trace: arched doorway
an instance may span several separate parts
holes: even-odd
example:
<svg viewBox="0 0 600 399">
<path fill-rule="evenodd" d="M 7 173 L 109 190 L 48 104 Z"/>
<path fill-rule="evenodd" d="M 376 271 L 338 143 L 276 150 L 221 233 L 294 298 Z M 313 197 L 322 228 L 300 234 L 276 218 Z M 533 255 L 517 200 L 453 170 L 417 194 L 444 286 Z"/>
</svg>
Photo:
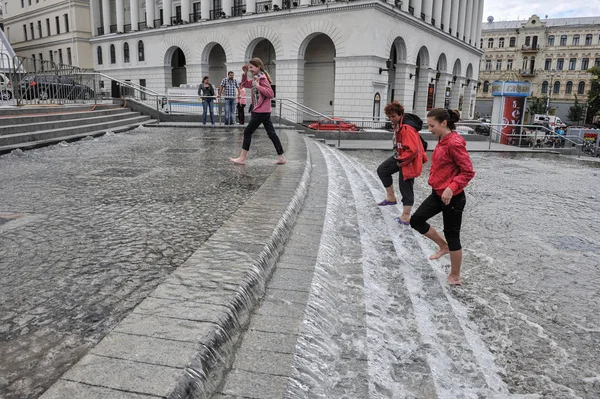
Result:
<svg viewBox="0 0 600 399">
<path fill-rule="evenodd" d="M 218 88 L 221 82 L 226 76 L 227 71 L 225 66 L 226 62 L 226 56 L 225 52 L 223 48 L 220 44 L 215 43 L 210 50 L 208 58 L 208 74 L 210 81 L 214 86 Z"/>
<path fill-rule="evenodd" d="M 429 85 L 430 83 L 427 71 L 429 67 L 429 53 L 426 47 L 422 47 L 419 51 L 416 61 L 416 66 L 414 80 L 414 82 L 413 113 L 422 114 L 426 113 Z"/>
<path fill-rule="evenodd" d="M 252 54 L 250 58 L 258 57 L 262 60 L 265 66 L 265 70 L 268 72 L 271 77 L 273 82 L 272 87 L 276 96 L 276 67 L 275 63 L 276 59 L 276 55 L 274 47 L 270 41 L 265 39 L 260 40 L 256 45 L 252 51 Z"/>
<path fill-rule="evenodd" d="M 336 55 L 335 45 L 329 36 L 322 34 L 317 34 L 309 39 L 304 55 L 304 105 L 321 113 L 327 115 L 333 115 L 334 110 L 334 106 L 333 102 L 335 94 L 335 63 L 334 59 Z"/>
<path fill-rule="evenodd" d="M 387 102 L 391 102 L 400 98 L 398 94 L 403 88 L 399 85 L 405 84 L 404 79 L 396 79 L 396 70 L 398 62 L 405 62 L 406 58 L 406 47 L 403 39 L 398 37 L 394 41 L 391 48 L 389 58 L 392 62 L 392 66 L 388 73 L 388 81 Z"/>
<path fill-rule="evenodd" d="M 447 60 L 445 54 L 442 53 L 438 59 L 436 67 L 435 85 L 434 104 L 435 109 L 436 108 L 444 106 L 446 94 L 447 82 L 445 78 L 445 74 L 447 73 Z"/>
<path fill-rule="evenodd" d="M 176 48 L 171 57 L 171 69 L 172 87 L 178 87 L 183 84 L 187 84 L 186 64 L 186 60 L 185 56 L 183 52 L 180 48 Z"/>
</svg>

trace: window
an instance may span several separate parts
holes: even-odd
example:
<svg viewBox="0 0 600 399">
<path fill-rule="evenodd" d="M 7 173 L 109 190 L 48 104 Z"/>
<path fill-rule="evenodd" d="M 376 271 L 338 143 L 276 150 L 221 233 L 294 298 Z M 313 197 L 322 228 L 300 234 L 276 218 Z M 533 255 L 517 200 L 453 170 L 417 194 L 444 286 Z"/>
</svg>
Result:
<svg viewBox="0 0 600 399">
<path fill-rule="evenodd" d="M 491 71 L 492 69 L 492 60 L 486 60 L 485 69 L 487 71 Z"/>
<path fill-rule="evenodd" d="M 59 58 L 59 64 L 63 64 L 63 56 L 62 49 L 60 49 L 58 50 Z"/>
<path fill-rule="evenodd" d="M 572 89 L 573 83 L 572 81 L 568 81 L 566 84 L 565 90 L 565 94 L 570 94 L 572 93 Z"/>
<path fill-rule="evenodd" d="M 575 36 L 574 34 L 572 41 L 572 45 L 579 45 L 580 37 L 580 35 L 576 34 Z"/>
<path fill-rule="evenodd" d="M 561 85 L 560 81 L 556 81 L 554 84 L 553 90 L 553 94 L 559 94 Z"/>
<path fill-rule="evenodd" d="M 49 50 L 49 58 L 51 63 L 54 63 L 54 59 L 53 52 L 52 50 Z"/>
<path fill-rule="evenodd" d="M 51 36 L 51 29 L 50 20 L 48 17 L 46 20 L 47 36 Z"/>
<path fill-rule="evenodd" d="M 491 39 L 488 39 L 488 44 L 487 48 L 493 48 L 494 43 L 494 39 L 493 38 L 489 38 Z"/>
<path fill-rule="evenodd" d="M 138 41 L 138 61 L 144 61 L 145 59 L 144 48 L 144 44 L 142 40 Z"/>
<path fill-rule="evenodd" d="M 569 60 L 569 64 L 568 69 L 571 70 L 575 70 L 576 62 L 576 58 L 570 58 Z"/>
<path fill-rule="evenodd" d="M 140 79 L 139 84 L 140 86 L 145 88 L 146 86 L 146 79 Z M 143 91 L 141 91 L 140 94 L 140 99 L 142 100 L 146 100 L 146 93 Z"/>
<path fill-rule="evenodd" d="M 98 46 L 97 49 L 97 61 L 98 65 L 102 65 L 103 63 L 103 58 L 102 47 Z"/>
<path fill-rule="evenodd" d="M 509 47 L 515 47 L 516 45 L 516 39 L 515 37 L 511 37 L 509 41 Z"/>
<path fill-rule="evenodd" d="M 26 41 L 28 40 L 28 36 L 27 27 L 24 23 L 23 27 L 24 35 L 24 40 Z"/>
<path fill-rule="evenodd" d="M 561 35 L 560 42 L 560 46 L 566 46 L 567 40 L 567 36 L 565 35 Z"/>
<path fill-rule="evenodd" d="M 480 39 L 480 47 L 478 48 L 482 49 L 483 47 L 483 39 Z"/>
<path fill-rule="evenodd" d="M 123 52 L 123 59 L 125 63 L 129 63 L 130 61 L 130 54 L 129 47 L 128 43 L 124 43 Z"/>
<path fill-rule="evenodd" d="M 36 55 L 34 54 L 32 54 L 33 67 L 37 70 L 36 61 Z"/>
<path fill-rule="evenodd" d="M 592 34 L 587 34 L 585 40 L 585 45 L 587 46 L 592 45 Z"/>
<path fill-rule="evenodd" d="M 543 81 L 541 88 L 541 92 L 542 94 L 546 94 L 548 91 L 548 83 L 547 81 Z"/>
<path fill-rule="evenodd" d="M 115 64 L 116 62 L 116 55 L 115 48 L 114 44 L 111 44 L 110 47 L 110 62 L 111 64 Z"/>
<path fill-rule="evenodd" d="M 497 60 L 496 61 L 496 71 L 498 71 L 502 69 L 502 61 L 503 60 L 499 59 Z"/>
<path fill-rule="evenodd" d="M 564 66 L 564 58 L 558 58 L 557 61 L 557 65 L 556 69 L 559 70 L 563 70 Z"/>
<path fill-rule="evenodd" d="M 577 89 L 578 94 L 584 94 L 585 90 L 585 83 L 584 81 L 580 81 L 578 85 L 578 91 Z"/>
<path fill-rule="evenodd" d="M 586 71 L 588 68 L 589 70 L 589 58 L 583 58 L 581 64 L 581 70 Z"/>
<path fill-rule="evenodd" d="M 523 60 L 522 69 L 523 71 L 527 70 L 528 64 L 528 57 L 524 57 Z"/>
<path fill-rule="evenodd" d="M 548 37 L 548 46 L 554 46 L 554 43 L 555 37 L 552 35 Z"/>
<path fill-rule="evenodd" d="M 44 71 L 45 68 L 44 64 L 43 53 L 39 53 L 39 58 L 41 66 L 41 71 Z"/>
<path fill-rule="evenodd" d="M 530 36 L 526 36 L 525 39 L 525 46 L 530 46 L 531 42 L 531 38 Z"/>
<path fill-rule="evenodd" d="M 68 65 L 72 65 L 72 57 L 71 48 L 69 48 L 71 47 L 67 48 L 67 57 Z"/>
<path fill-rule="evenodd" d="M 60 34 L 60 21 L 59 16 L 57 16 L 55 17 L 56 27 L 56 34 Z"/>
<path fill-rule="evenodd" d="M 65 32 L 69 32 L 69 25 L 68 14 L 64 14 L 64 20 Z"/>
<path fill-rule="evenodd" d="M 32 40 L 35 39 L 34 28 L 34 24 L 32 23 L 30 23 L 30 27 L 31 37 Z"/>
<path fill-rule="evenodd" d="M 485 80 L 487 81 L 484 81 L 483 86 L 483 91 L 484 93 L 488 93 L 489 91 L 489 81 Z"/>
<path fill-rule="evenodd" d="M 595 58 L 595 61 L 594 66 L 596 67 L 600 67 L 600 58 Z"/>
<path fill-rule="evenodd" d="M 508 59 L 507 62 L 507 70 L 512 70 L 513 66 L 513 61 L 512 59 Z"/>
<path fill-rule="evenodd" d="M 37 24 L 38 37 L 41 38 L 43 35 L 42 29 L 42 25 L 41 21 L 38 21 Z"/>
<path fill-rule="evenodd" d="M 504 38 L 500 38 L 498 44 L 499 48 L 504 48 L 505 43 L 505 39 Z"/>
<path fill-rule="evenodd" d="M 551 68 L 552 60 L 550 58 L 546 58 L 548 59 L 545 59 L 544 70 L 550 70 Z"/>
<path fill-rule="evenodd" d="M 21 7 L 24 8 L 24 0 L 21 0 Z"/>
</svg>

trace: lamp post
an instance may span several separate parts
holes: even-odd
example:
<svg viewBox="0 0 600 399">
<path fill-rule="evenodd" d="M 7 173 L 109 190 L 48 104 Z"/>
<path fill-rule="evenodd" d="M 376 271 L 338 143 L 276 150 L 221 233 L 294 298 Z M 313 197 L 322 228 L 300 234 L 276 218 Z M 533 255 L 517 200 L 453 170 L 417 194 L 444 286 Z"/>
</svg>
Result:
<svg viewBox="0 0 600 399">
<path fill-rule="evenodd" d="M 550 74 L 546 75 L 546 77 L 550 77 L 550 82 L 546 106 L 546 110 L 545 114 L 547 118 L 549 112 L 550 102 L 553 90 L 553 79 L 556 75 L 556 77 L 560 77 L 560 74 L 556 74 L 556 70 L 552 69 Z"/>
</svg>

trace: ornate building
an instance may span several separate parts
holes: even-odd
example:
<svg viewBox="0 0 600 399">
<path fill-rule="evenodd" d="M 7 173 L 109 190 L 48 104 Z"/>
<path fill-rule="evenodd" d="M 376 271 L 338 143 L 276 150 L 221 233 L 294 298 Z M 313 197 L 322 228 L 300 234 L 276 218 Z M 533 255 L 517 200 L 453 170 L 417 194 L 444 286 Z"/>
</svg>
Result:
<svg viewBox="0 0 600 399">
<path fill-rule="evenodd" d="M 525 21 L 507 21 L 495 22 L 490 18 L 483 24 L 480 46 L 484 53 L 479 66 L 479 88 L 477 92 L 477 111 L 480 116 L 491 114 L 491 83 L 512 71 L 524 81 L 530 81 L 532 85 L 532 97 L 549 97 L 551 110 L 563 120 L 568 120 L 567 115 L 577 96 L 580 103 L 585 103 L 590 86 L 591 75 L 586 71 L 591 67 L 600 66 L 600 17 L 540 19 L 536 14 Z"/>
</svg>

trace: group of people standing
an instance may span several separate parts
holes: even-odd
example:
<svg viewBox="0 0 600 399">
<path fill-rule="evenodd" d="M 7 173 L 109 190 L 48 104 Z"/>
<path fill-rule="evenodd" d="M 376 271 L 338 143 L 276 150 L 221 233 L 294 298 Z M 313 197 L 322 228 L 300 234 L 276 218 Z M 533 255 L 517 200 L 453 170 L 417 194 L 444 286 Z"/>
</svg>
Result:
<svg viewBox="0 0 600 399">
<path fill-rule="evenodd" d="M 210 114 L 211 124 L 215 125 L 213 108 L 215 99 L 224 96 L 225 114 L 225 125 L 235 125 L 235 120 L 236 110 L 239 123 L 243 125 L 245 122 L 246 90 L 234 77 L 234 71 L 229 71 L 227 77 L 223 79 L 219 88 L 218 92 L 212 84 L 208 76 L 204 76 L 203 80 L 198 89 L 198 94 L 201 98 L 203 107 L 202 122 L 205 126 L 207 121 L 207 115 Z"/>
</svg>

